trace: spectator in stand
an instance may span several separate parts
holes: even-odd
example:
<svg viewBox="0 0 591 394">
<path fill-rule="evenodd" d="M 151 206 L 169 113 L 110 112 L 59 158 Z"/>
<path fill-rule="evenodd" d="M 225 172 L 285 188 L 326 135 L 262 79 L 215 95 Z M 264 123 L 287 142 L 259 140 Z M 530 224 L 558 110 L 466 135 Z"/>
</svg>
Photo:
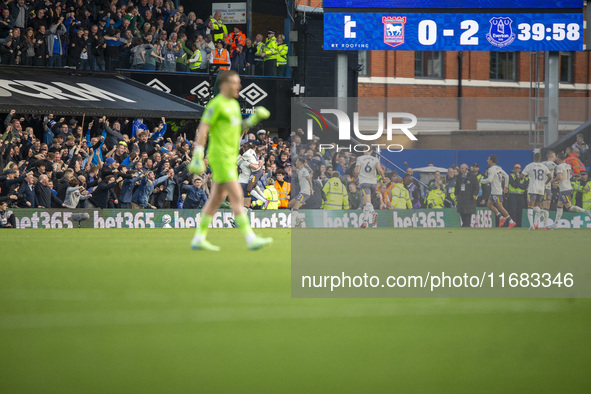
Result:
<svg viewBox="0 0 591 394">
<path fill-rule="evenodd" d="M 13 41 L 11 36 L 8 36 L 8 40 L 4 44 L 0 45 L 0 64 L 9 65 L 13 65 L 17 64 L 16 61 L 15 51 L 12 48 Z"/>
<path fill-rule="evenodd" d="M 188 71 L 187 64 L 188 59 L 193 55 L 193 51 L 188 45 L 187 47 L 188 41 L 187 36 L 184 32 L 178 35 L 177 45 L 178 44 L 182 50 L 182 55 L 177 58 L 176 65 L 176 71 L 183 72 Z"/>
<path fill-rule="evenodd" d="M 421 208 L 421 202 L 420 189 L 413 177 L 412 174 L 407 172 L 403 179 L 404 187 L 406 187 L 408 191 L 410 196 L 413 209 L 417 209 Z"/>
<path fill-rule="evenodd" d="M 197 176 L 193 177 L 193 184 L 189 186 L 189 181 L 184 181 L 180 191 L 187 194 L 183 207 L 185 209 L 201 209 L 207 200 L 207 196 L 205 192 L 202 187 L 202 178 Z"/>
<path fill-rule="evenodd" d="M 241 74 L 245 73 L 246 61 L 246 55 L 243 51 L 243 46 L 239 43 L 234 51 L 233 51 L 231 59 L 231 69 Z"/>
<path fill-rule="evenodd" d="M 255 64 L 255 60 L 256 48 L 254 47 L 251 39 L 247 37 L 245 46 L 243 49 L 245 56 L 245 69 L 244 74 L 249 75 L 254 75 Z"/>
<path fill-rule="evenodd" d="M 60 17 L 56 22 L 51 24 L 49 29 L 45 36 L 47 42 L 48 54 L 48 66 L 50 67 L 61 68 L 63 63 L 62 59 L 65 53 L 64 52 L 63 39 L 62 37 L 67 31 L 63 23 L 64 18 Z"/>
<path fill-rule="evenodd" d="M 48 46 L 46 39 L 45 40 L 46 29 L 45 25 L 40 25 L 35 36 L 35 56 L 34 65 L 37 66 L 43 66 L 41 67 L 47 66 L 47 62 L 49 57 Z"/>
<path fill-rule="evenodd" d="M 177 58 L 183 56 L 183 51 L 182 46 L 178 42 L 175 47 L 172 40 L 166 41 L 166 46 L 163 48 L 161 53 L 163 58 L 163 71 L 176 71 L 177 63 Z"/>
<path fill-rule="evenodd" d="M 23 31 L 24 31 L 28 24 L 30 16 L 32 5 L 25 4 L 25 0 L 16 0 L 16 1 L 9 3 L 11 17 L 14 22 L 13 26 Z"/>
<path fill-rule="evenodd" d="M 34 188 L 35 179 L 32 172 L 28 172 L 24 180 L 19 189 L 19 197 L 20 203 L 19 207 L 24 208 L 36 208 L 38 205 L 36 194 Z"/>
<path fill-rule="evenodd" d="M 114 192 L 112 190 L 122 178 L 115 179 L 115 175 L 111 175 L 106 176 L 104 180 L 98 184 L 92 192 L 92 197 L 86 200 L 85 205 L 86 208 L 98 208 L 105 209 L 109 207 L 109 201 L 111 197 L 115 197 Z M 116 197 L 115 199 L 114 202 L 117 203 Z"/>
<path fill-rule="evenodd" d="M 580 133 L 576 135 L 576 140 L 572 147 L 573 151 L 575 148 L 579 149 L 579 152 L 581 156 L 586 154 L 589 149 L 588 145 L 584 142 L 584 135 Z"/>
<path fill-rule="evenodd" d="M 80 64 L 82 52 L 86 45 L 86 41 L 83 36 L 84 36 L 84 29 L 78 29 L 77 31 L 69 41 L 67 46 L 68 50 L 67 65 L 71 67 L 75 67 L 81 69 Z"/>
<path fill-rule="evenodd" d="M 1 12 L 0 21 L 0 38 L 5 38 L 10 35 L 10 30 L 14 27 L 15 23 L 14 19 L 12 18 L 10 14 L 10 10 L 8 8 L 4 8 Z"/>
<path fill-rule="evenodd" d="M 83 201 L 93 196 L 85 190 L 83 186 L 80 186 L 80 181 L 75 178 L 69 180 L 68 184 L 68 188 L 66 190 L 66 197 L 64 201 L 64 206 L 71 209 L 74 209 L 78 207 L 80 201 Z"/>
<path fill-rule="evenodd" d="M 362 197 L 362 193 L 361 192 L 358 188 L 356 183 L 351 181 L 348 185 L 348 191 L 349 205 L 351 210 L 356 210 L 361 208 Z"/>
<path fill-rule="evenodd" d="M 29 66 L 33 66 L 35 57 L 35 33 L 32 27 L 28 27 L 25 32 L 25 35 L 23 39 L 23 60 L 22 64 Z"/>
<path fill-rule="evenodd" d="M 9 228 L 16 228 L 16 220 L 14 214 L 8 214 L 7 212 L 7 208 L 8 206 L 6 201 L 1 201 L 0 199 L 0 229 Z"/>
<path fill-rule="evenodd" d="M 132 196 L 131 205 L 132 209 L 139 209 L 154 208 L 156 207 L 149 203 L 150 196 L 154 190 L 156 186 L 162 183 L 166 180 L 167 176 L 161 177 L 156 180 L 154 172 L 149 170 L 144 173 L 145 176 L 142 177 L 136 190 Z"/>
</svg>

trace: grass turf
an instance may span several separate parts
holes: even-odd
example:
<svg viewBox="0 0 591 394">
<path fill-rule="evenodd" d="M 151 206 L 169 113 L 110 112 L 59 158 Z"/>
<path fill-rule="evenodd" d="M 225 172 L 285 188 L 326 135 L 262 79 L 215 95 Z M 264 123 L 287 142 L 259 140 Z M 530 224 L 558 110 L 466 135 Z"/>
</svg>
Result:
<svg viewBox="0 0 591 394">
<path fill-rule="evenodd" d="M 0 393 L 63 393 L 316 392 L 390 391 L 424 392 L 586 392 L 589 386 L 591 303 L 587 300 L 533 299 L 290 299 L 290 230 L 262 230 L 258 233 L 275 238 L 273 247 L 249 253 L 237 230 L 212 230 L 209 240 L 224 247 L 221 253 L 191 251 L 189 245 L 193 230 L 81 230 L 32 230 L 2 231 L 0 241 Z M 437 248 L 420 248 L 420 256 L 425 259 L 452 256 L 460 244 L 476 249 L 485 236 L 505 243 L 507 256 L 523 250 L 522 236 L 552 255 L 557 241 L 573 246 L 589 237 L 586 231 L 528 232 L 517 230 L 511 236 L 503 229 L 469 231 L 459 230 L 396 230 L 396 243 L 410 245 L 426 235 Z M 568 258 L 585 258 L 585 248 L 571 251 Z M 417 249 L 400 249 L 399 259 Z"/>
</svg>

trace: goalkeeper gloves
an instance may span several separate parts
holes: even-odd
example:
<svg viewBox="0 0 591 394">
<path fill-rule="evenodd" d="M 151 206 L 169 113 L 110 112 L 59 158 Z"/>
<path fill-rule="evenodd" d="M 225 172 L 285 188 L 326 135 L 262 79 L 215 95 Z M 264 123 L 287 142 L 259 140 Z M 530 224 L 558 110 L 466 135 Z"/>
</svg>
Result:
<svg viewBox="0 0 591 394">
<path fill-rule="evenodd" d="M 261 121 L 266 119 L 270 117 L 270 112 L 265 108 L 261 106 L 255 108 L 254 112 L 250 117 L 245 120 L 245 122 L 248 128 L 250 128 L 254 126 Z"/>
<path fill-rule="evenodd" d="M 203 146 L 196 146 L 193 152 L 192 159 L 188 167 L 189 171 L 194 174 L 200 175 L 205 171 L 204 154 L 204 150 Z"/>
</svg>

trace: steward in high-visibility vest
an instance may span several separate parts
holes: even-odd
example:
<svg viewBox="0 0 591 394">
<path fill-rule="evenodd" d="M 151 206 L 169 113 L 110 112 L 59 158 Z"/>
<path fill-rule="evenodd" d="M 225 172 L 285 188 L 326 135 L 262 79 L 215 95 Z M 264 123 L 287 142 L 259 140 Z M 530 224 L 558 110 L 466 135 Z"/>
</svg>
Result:
<svg viewBox="0 0 591 394">
<path fill-rule="evenodd" d="M 271 178 L 267 178 L 267 184 L 266 188 L 263 192 L 264 197 L 269 201 L 266 209 L 277 210 L 279 207 L 279 195 L 275 187 L 275 181 Z M 253 202 L 253 206 L 261 206 L 265 203 L 260 200 L 256 200 Z"/>
<path fill-rule="evenodd" d="M 392 195 L 391 204 L 394 209 L 412 209 L 412 204 L 408 190 L 404 186 L 404 185 L 400 179 L 400 182 L 397 182 L 395 186 L 392 190 Z"/>
<path fill-rule="evenodd" d="M 268 33 L 268 37 L 265 42 L 265 46 L 263 52 L 265 53 L 264 60 L 264 76 L 277 76 L 277 53 L 278 55 L 277 41 L 275 37 L 275 31 L 269 28 Z"/>
<path fill-rule="evenodd" d="M 289 208 L 290 195 L 291 191 L 291 183 L 284 181 L 284 177 L 285 173 L 282 169 L 278 169 L 276 175 L 277 179 L 275 182 L 275 189 L 277 190 L 279 198 L 279 208 Z"/>
<path fill-rule="evenodd" d="M 338 210 L 348 210 L 349 208 L 348 192 L 347 189 L 341 181 L 339 172 L 332 172 L 332 177 L 326 182 L 323 188 L 324 193 L 326 196 L 326 200 L 323 205 L 323 209 Z"/>
<path fill-rule="evenodd" d="M 221 20 L 221 12 L 220 14 L 219 12 L 214 15 L 214 19 L 211 20 L 213 29 L 212 30 L 213 41 L 215 42 L 218 40 L 224 40 L 224 39 L 228 34 L 227 28 Z"/>
<path fill-rule="evenodd" d="M 278 66 L 277 75 L 280 76 L 285 76 L 285 70 L 287 65 L 288 45 L 284 43 L 284 35 L 280 34 L 277 38 L 277 46 L 278 50 L 277 57 L 277 68 Z"/>
<path fill-rule="evenodd" d="M 195 45 L 193 45 L 194 51 L 192 56 L 188 61 L 189 65 L 189 69 L 192 71 L 197 71 L 200 69 L 202 61 L 202 57 L 201 50 L 197 49 Z"/>
<path fill-rule="evenodd" d="M 269 178 L 267 181 L 267 186 L 263 193 L 269 202 L 267 209 L 276 210 L 279 208 L 279 195 L 275 187 L 273 179 Z"/>
<path fill-rule="evenodd" d="M 526 193 L 528 186 L 528 182 L 527 178 L 521 179 L 519 175 L 513 171 L 510 175 L 508 190 L 510 194 L 517 194 L 521 195 Z M 520 166 L 516 165 L 516 168 L 522 169 Z"/>
<path fill-rule="evenodd" d="M 234 51 L 239 43 L 244 47 L 246 44 L 246 35 L 236 26 L 235 25 L 234 30 L 234 31 L 227 36 L 225 41 L 227 45 L 228 44 L 231 45 L 231 50 Z"/>
<path fill-rule="evenodd" d="M 219 67 L 219 71 L 228 70 L 230 63 L 230 55 L 227 50 L 223 48 L 223 41 L 219 39 L 216 43 L 216 49 L 211 52 L 210 59 L 210 63 L 215 64 L 224 64 L 224 66 Z"/>
<path fill-rule="evenodd" d="M 429 192 L 425 200 L 425 203 L 428 208 L 435 209 L 440 209 L 444 208 L 444 204 L 446 196 L 444 191 L 437 187 Z"/>
<path fill-rule="evenodd" d="M 527 190 L 529 182 L 527 177 L 521 177 L 521 164 L 515 164 L 514 169 L 510 174 L 509 179 L 509 185 L 504 186 L 508 188 L 508 192 L 506 208 L 509 214 L 515 221 L 518 227 L 521 227 L 522 210 L 527 209 Z"/>
<path fill-rule="evenodd" d="M 572 186 L 574 191 L 581 194 L 582 208 L 588 211 L 591 210 L 591 182 L 588 181 L 588 175 L 586 171 L 581 171 L 581 179 L 575 182 L 572 182 Z"/>
<path fill-rule="evenodd" d="M 456 180 L 455 177 L 450 179 L 447 176 L 444 181 L 444 190 L 446 190 L 446 199 L 450 201 L 443 202 L 446 207 L 452 207 L 456 205 L 457 203 L 457 199 L 455 193 L 455 184 Z"/>
<path fill-rule="evenodd" d="M 265 47 L 263 41 L 262 43 L 263 38 L 262 34 L 257 34 L 255 41 L 253 44 L 255 48 L 255 75 L 264 75 L 264 59 L 263 55 Z"/>
</svg>

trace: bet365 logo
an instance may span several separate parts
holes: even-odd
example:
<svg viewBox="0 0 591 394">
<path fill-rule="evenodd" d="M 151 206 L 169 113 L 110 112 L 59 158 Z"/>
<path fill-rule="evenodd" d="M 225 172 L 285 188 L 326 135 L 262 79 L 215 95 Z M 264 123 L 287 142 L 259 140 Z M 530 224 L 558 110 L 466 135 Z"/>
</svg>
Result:
<svg viewBox="0 0 591 394">
<path fill-rule="evenodd" d="M 377 127 L 371 127 L 371 130 L 377 130 L 372 134 L 365 134 L 360 131 L 359 122 L 359 115 L 357 111 L 353 115 L 353 123 L 345 112 L 334 109 L 321 109 L 320 112 L 310 109 L 305 113 L 308 114 L 306 139 L 311 140 L 314 138 L 314 125 L 316 124 L 321 134 L 328 130 L 328 124 L 323 114 L 330 114 L 336 116 L 338 127 L 338 137 L 339 141 L 346 141 L 353 142 L 364 141 L 368 142 L 372 141 L 376 141 L 384 135 L 384 128 L 387 141 L 391 141 L 395 132 L 401 132 L 405 135 L 412 141 L 419 140 L 412 134 L 410 130 L 417 125 L 418 121 L 415 115 L 408 113 L 388 112 L 385 117 L 383 112 L 378 113 L 377 120 Z M 371 144 L 359 143 L 347 145 L 331 144 L 325 144 L 323 143 L 318 145 L 320 150 L 327 148 L 343 149 L 349 151 L 362 152 L 369 151 L 372 147 L 378 150 L 383 149 L 393 152 L 402 152 L 403 146 L 399 144 L 381 144 L 375 143 Z M 353 130 L 354 139 L 351 132 Z"/>
</svg>

